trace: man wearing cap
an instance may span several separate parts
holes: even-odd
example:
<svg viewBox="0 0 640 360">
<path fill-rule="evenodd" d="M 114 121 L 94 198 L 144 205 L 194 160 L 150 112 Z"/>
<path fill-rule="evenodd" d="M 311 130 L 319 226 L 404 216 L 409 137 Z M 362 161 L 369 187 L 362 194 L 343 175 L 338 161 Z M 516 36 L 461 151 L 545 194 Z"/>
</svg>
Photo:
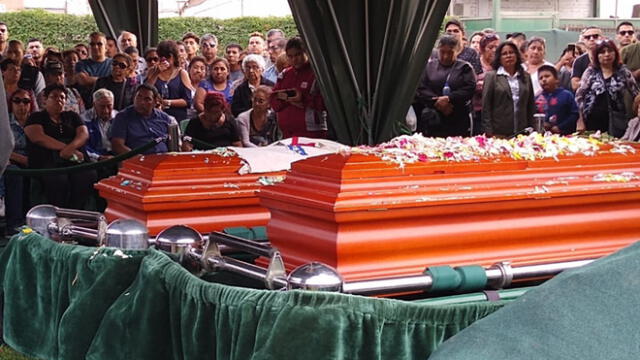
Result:
<svg viewBox="0 0 640 360">
<path fill-rule="evenodd" d="M 46 86 L 54 84 L 64 85 L 65 81 L 63 64 L 56 60 L 47 60 L 43 67 L 43 75 Z M 78 114 L 84 112 L 85 106 L 81 96 L 76 88 L 65 87 L 66 100 L 62 111 L 72 111 Z M 40 109 L 45 107 L 46 96 L 44 95 L 44 91 L 40 91 L 37 95 L 37 103 Z"/>
<path fill-rule="evenodd" d="M 114 118 L 111 130 L 110 138 L 112 150 L 115 154 L 122 154 L 146 144 L 150 141 L 162 137 L 166 137 L 168 133 L 168 128 L 171 121 L 169 115 L 155 108 L 160 99 L 160 95 L 154 85 L 142 84 L 136 90 L 134 94 L 134 104 L 124 109 Z M 163 153 L 169 151 L 165 142 L 161 142 L 156 144 L 153 148 L 147 150 L 145 154 Z"/>
<path fill-rule="evenodd" d="M 190 62 L 198 54 L 200 38 L 196 34 L 192 32 L 188 32 L 183 35 L 182 40 L 184 44 L 187 55 L 187 61 Z"/>
</svg>

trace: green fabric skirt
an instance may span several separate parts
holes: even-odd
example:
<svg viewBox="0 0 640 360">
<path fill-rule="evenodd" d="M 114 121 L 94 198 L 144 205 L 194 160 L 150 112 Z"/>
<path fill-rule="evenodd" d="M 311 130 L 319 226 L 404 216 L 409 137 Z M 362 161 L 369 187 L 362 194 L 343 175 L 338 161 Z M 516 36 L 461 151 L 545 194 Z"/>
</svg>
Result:
<svg viewBox="0 0 640 360">
<path fill-rule="evenodd" d="M 204 281 L 189 273 L 165 254 L 153 249 L 142 251 L 122 251 L 111 248 L 94 248 L 54 243 L 36 234 L 22 234 L 13 237 L 0 258 L 0 288 L 4 302 L 4 338 L 8 345 L 26 355 L 48 359 L 129 359 L 425 359 L 446 339 L 503 306 L 503 302 L 489 302 L 459 305 L 429 305 L 397 300 L 318 292 L 257 290 Z"/>
</svg>

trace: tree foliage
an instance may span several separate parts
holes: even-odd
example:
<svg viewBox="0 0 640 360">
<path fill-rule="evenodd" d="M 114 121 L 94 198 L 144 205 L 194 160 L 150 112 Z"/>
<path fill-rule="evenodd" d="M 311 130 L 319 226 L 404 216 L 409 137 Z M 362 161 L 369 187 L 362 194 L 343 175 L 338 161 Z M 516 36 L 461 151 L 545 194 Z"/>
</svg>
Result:
<svg viewBox="0 0 640 360">
<path fill-rule="evenodd" d="M 92 15 L 80 16 L 49 13 L 43 10 L 27 10 L 23 11 L 4 13 L 0 14 L 0 20 L 8 24 L 11 39 L 17 39 L 25 43 L 31 38 L 39 38 L 45 46 L 54 46 L 60 49 L 67 49 L 80 42 L 88 43 L 88 35 L 98 29 Z M 248 17 L 229 19 L 222 19 L 187 17 L 159 18 L 159 40 L 170 39 L 179 40 L 185 32 L 191 31 L 199 35 L 211 33 L 217 36 L 221 44 L 225 45 L 232 42 L 238 43 L 245 47 L 248 41 L 248 36 L 251 32 L 259 31 L 265 34 L 269 29 L 278 28 L 283 29 L 288 37 L 298 33 L 292 17 Z"/>
</svg>

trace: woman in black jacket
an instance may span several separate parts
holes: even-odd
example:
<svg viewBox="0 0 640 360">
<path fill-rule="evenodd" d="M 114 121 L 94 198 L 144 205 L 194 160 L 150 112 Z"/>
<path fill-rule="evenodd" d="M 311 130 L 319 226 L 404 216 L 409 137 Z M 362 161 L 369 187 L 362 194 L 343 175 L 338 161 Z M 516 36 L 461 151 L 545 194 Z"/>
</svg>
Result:
<svg viewBox="0 0 640 360">
<path fill-rule="evenodd" d="M 417 91 L 416 100 L 424 106 L 418 125 L 417 131 L 429 136 L 445 137 L 450 136 L 470 136 L 470 102 L 476 86 L 476 76 L 471 65 L 467 62 L 456 58 L 455 51 L 458 41 L 454 36 L 444 35 L 438 42 L 437 59 L 432 59 L 428 62 L 420 85 Z"/>
</svg>

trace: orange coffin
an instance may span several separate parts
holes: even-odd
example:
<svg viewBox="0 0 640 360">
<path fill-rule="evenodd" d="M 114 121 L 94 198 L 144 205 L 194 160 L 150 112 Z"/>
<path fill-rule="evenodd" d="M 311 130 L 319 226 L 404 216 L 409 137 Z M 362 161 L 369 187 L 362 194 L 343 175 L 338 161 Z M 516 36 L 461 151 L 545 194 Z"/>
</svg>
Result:
<svg viewBox="0 0 640 360">
<path fill-rule="evenodd" d="M 166 228 L 178 224 L 185 224 L 193 227 L 202 233 L 237 226 L 265 226 L 269 218 L 269 212 L 260 205 L 255 193 L 263 184 L 280 180 L 285 172 L 239 175 L 238 171 L 242 165 L 240 159 L 235 155 L 227 154 L 223 156 L 211 153 L 173 153 L 166 154 L 138 156 L 124 162 L 117 175 L 101 181 L 96 186 L 101 196 L 109 201 L 105 214 L 109 221 L 120 218 L 131 218 L 139 220 L 148 226 L 150 234 L 154 235 Z"/>
<path fill-rule="evenodd" d="M 258 195 L 262 204 L 272 212 L 267 228 L 270 242 L 280 250 L 289 268 L 313 261 L 319 261 L 333 266 L 349 281 L 419 274 L 429 265 L 487 265 L 500 261 L 510 261 L 517 265 L 601 257 L 640 239 L 640 176 L 640 155 L 634 153 L 622 154 L 601 150 L 594 156 L 578 155 L 556 159 L 528 161 L 501 157 L 485 160 L 461 162 L 418 162 L 402 165 L 383 161 L 377 156 L 358 154 L 321 156 L 294 163 L 284 183 L 262 189 Z"/>
</svg>

